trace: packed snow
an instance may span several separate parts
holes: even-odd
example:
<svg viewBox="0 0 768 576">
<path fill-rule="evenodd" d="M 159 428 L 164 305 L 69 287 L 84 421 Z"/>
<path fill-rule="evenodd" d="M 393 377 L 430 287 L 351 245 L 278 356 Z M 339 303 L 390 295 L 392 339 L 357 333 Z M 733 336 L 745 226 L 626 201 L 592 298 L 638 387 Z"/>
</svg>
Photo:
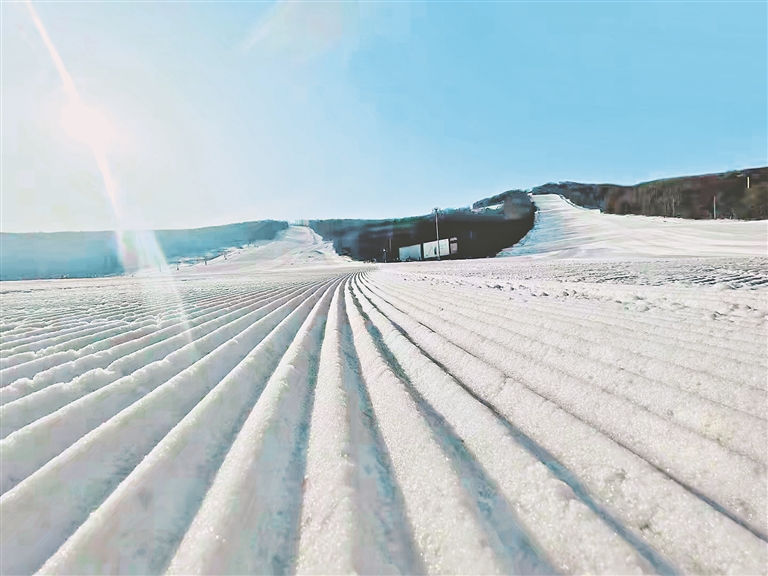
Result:
<svg viewBox="0 0 768 576">
<path fill-rule="evenodd" d="M 5 574 L 443 573 L 768 574 L 768 264 L 765 222 L 697 222 L 604 215 L 573 206 L 560 198 L 536 196 L 537 225 L 521 244 L 497 259 L 364 265 L 339 256 L 309 228 L 292 226 L 273 242 L 236 250 L 206 263 L 115 278 L 3 283 L 0 334 L 0 573 Z"/>
<path fill-rule="evenodd" d="M 700 220 L 689 220 L 677 218 L 603 214 L 599 210 L 579 207 L 558 195 L 531 195 L 537 209 L 535 226 L 527 236 L 516 246 L 502 252 L 502 256 L 555 256 L 563 258 L 583 257 L 606 258 L 695 256 L 766 256 L 768 249 L 768 221 Z"/>
</svg>

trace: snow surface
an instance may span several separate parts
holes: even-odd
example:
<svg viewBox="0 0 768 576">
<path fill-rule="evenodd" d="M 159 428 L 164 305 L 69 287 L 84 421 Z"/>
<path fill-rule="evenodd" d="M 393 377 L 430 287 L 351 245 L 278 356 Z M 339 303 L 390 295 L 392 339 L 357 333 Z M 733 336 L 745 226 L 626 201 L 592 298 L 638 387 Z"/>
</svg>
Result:
<svg viewBox="0 0 768 576">
<path fill-rule="evenodd" d="M 768 221 L 692 220 L 674 218 L 603 214 L 599 210 L 578 207 L 559 195 L 530 195 L 537 208 L 535 226 L 519 244 L 502 252 L 501 256 L 540 256 L 608 258 L 691 256 L 768 256 Z"/>
<path fill-rule="evenodd" d="M 308 268 L 347 265 L 354 263 L 349 257 L 338 255 L 334 250 L 331 242 L 324 241 L 318 234 L 308 227 L 302 226 L 292 226 L 281 232 L 274 241 L 259 243 L 253 247 L 232 250 L 227 253 L 207 262 L 207 264 L 182 267 L 179 271 L 181 277 L 192 277 L 228 274 L 240 275 L 271 270 L 282 270 L 288 267 L 297 267 Z"/>
<path fill-rule="evenodd" d="M 767 574 L 768 563 L 768 260 L 765 256 L 765 222 L 697 222 L 604 215 L 574 207 L 558 197 L 535 197 L 539 209 L 536 228 L 505 258 L 370 266 L 340 257 L 309 228 L 292 226 L 273 242 L 231 252 L 208 263 L 117 278 L 1 283 L 0 339 L 0 574 L 427 573 Z"/>
</svg>

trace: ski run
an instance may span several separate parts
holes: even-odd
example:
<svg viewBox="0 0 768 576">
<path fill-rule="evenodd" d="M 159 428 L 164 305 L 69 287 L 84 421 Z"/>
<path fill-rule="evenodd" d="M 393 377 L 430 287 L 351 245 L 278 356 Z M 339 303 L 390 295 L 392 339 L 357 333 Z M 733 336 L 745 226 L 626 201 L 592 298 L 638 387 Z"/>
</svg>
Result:
<svg viewBox="0 0 768 576">
<path fill-rule="evenodd" d="M 249 574 L 253 573 L 642 574 L 767 574 L 768 570 L 768 267 L 765 222 L 682 222 L 604 215 L 572 206 L 558 197 L 537 198 L 537 227 L 503 259 L 364 265 L 341 258 L 309 228 L 291 227 L 280 239 L 177 271 L 148 272 L 131 277 L 3 283 L 0 334 L 0 574 Z M 652 241 L 640 250 L 644 231 Z"/>
</svg>

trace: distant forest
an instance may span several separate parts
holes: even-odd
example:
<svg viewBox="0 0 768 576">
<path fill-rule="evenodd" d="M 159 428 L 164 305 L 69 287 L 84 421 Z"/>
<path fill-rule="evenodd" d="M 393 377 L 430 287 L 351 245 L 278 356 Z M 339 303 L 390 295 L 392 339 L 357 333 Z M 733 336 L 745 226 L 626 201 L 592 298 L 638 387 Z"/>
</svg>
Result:
<svg viewBox="0 0 768 576">
<path fill-rule="evenodd" d="M 0 280 L 13 280 L 47 278 L 108 276 L 131 272 L 132 263 L 121 261 L 115 232 L 92 232 L 30 233 L 26 234 L 0 233 Z M 166 261 L 171 264 L 186 260 L 200 260 L 217 256 L 228 248 L 244 246 L 260 240 L 272 240 L 280 230 L 288 228 L 288 223 L 270 220 L 184 230 L 159 230 L 154 232 L 154 237 Z"/>
</svg>

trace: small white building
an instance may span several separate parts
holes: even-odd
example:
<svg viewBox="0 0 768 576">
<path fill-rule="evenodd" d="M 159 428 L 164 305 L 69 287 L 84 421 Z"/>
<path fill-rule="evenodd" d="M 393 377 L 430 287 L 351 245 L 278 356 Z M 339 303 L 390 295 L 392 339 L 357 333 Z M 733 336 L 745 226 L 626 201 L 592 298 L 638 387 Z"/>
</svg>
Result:
<svg viewBox="0 0 768 576">
<path fill-rule="evenodd" d="M 437 258 L 439 247 L 439 252 L 440 256 L 448 256 L 450 253 L 450 245 L 448 239 L 440 239 L 438 247 L 438 241 L 427 242 L 423 244 L 423 259 L 428 259 Z"/>
<path fill-rule="evenodd" d="M 399 257 L 400 261 L 417 260 L 422 260 L 422 244 L 416 244 L 414 245 L 399 248 Z"/>
</svg>

